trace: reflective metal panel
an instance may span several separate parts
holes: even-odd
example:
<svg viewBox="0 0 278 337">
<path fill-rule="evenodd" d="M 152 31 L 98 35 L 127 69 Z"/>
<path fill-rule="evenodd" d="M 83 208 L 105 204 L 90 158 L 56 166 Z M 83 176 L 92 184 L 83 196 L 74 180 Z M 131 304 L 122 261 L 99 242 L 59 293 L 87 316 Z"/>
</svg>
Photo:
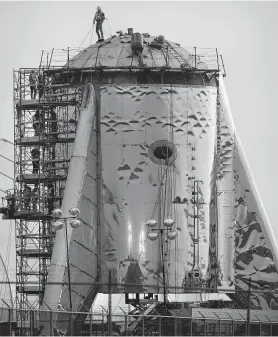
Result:
<svg viewBox="0 0 278 337">
<path fill-rule="evenodd" d="M 101 132 L 102 186 L 102 281 L 107 282 L 108 269 L 112 269 L 112 282 L 123 283 L 123 287 L 114 287 L 113 292 L 163 291 L 161 287 L 165 284 L 169 286 L 169 292 L 182 292 L 196 286 L 204 286 L 209 277 L 210 231 L 210 204 L 215 192 L 210 185 L 215 156 L 216 124 L 216 87 L 197 87 L 146 85 L 144 86 L 101 86 Z M 163 223 L 166 218 L 174 219 L 178 237 L 174 240 L 168 240 L 166 228 Z M 149 240 L 147 236 L 150 230 L 145 224 L 149 219 L 155 219 L 158 224 L 155 230 L 159 234 L 157 240 Z M 165 280 L 163 281 L 163 265 L 165 270 Z M 127 287 L 135 283 L 138 287 Z M 192 271 L 196 272 L 192 279 Z M 108 291 L 103 286 L 102 291 Z"/>
<path fill-rule="evenodd" d="M 81 311 L 89 311 L 95 295 L 97 286 L 96 284 L 98 271 L 97 266 L 97 244 L 96 240 L 97 234 L 97 203 L 96 172 L 97 160 L 95 122 L 95 92 L 93 87 L 90 83 L 86 89 L 88 91 L 87 102 L 87 106 L 83 106 L 74 144 L 73 154 L 71 159 L 62 206 L 63 217 L 68 218 L 71 216 L 69 210 L 74 207 L 79 208 L 80 212 L 77 218 L 81 221 L 81 226 L 73 229 L 70 225 L 71 219 L 61 219 L 64 223 L 63 228 L 57 231 L 52 255 L 51 263 L 48 275 L 48 279 L 42 305 L 42 309 Z M 60 314 L 56 314 L 52 316 L 54 327 L 64 333 L 69 329 L 69 323 L 70 315 L 64 316 Z M 43 327 L 43 333 L 49 336 L 49 326 L 45 323 L 49 318 L 47 313 L 42 315 L 41 320 Z M 71 294 L 69 291 L 69 283 L 71 286 Z M 68 263 L 70 268 L 69 273 L 67 267 Z M 67 243 L 68 245 L 68 255 L 67 252 Z"/>
<path fill-rule="evenodd" d="M 218 288 L 233 291 L 234 289 L 234 270 L 233 266 L 234 256 L 234 230 L 235 208 L 235 193 L 234 170 L 234 129 L 233 122 L 230 115 L 229 104 L 225 90 L 220 79 L 218 102 L 218 112 L 217 135 L 218 140 L 217 153 L 218 153 L 216 175 L 217 173 L 217 207 L 218 233 Z"/>
<path fill-rule="evenodd" d="M 274 241 L 274 235 L 265 214 L 262 203 L 257 192 L 251 175 L 242 151 L 241 145 L 237 140 L 235 153 L 236 167 L 235 185 L 236 187 L 236 218 L 234 230 L 235 232 L 235 258 L 234 263 L 236 288 L 247 291 L 249 286 L 249 280 L 251 280 L 251 290 L 257 290 L 251 299 L 254 306 L 258 308 L 267 309 L 277 309 L 278 304 L 277 291 L 278 280 L 277 263 L 277 246 Z"/>
<path fill-rule="evenodd" d="M 240 291 L 236 299 L 242 304 L 247 304 L 247 294 L 250 282 L 252 308 L 277 310 L 278 304 L 277 292 L 278 280 L 278 273 L 277 269 L 278 257 L 277 244 L 255 183 L 241 144 L 235 132 L 226 92 L 222 78 L 220 77 L 219 91 L 220 95 L 220 107 L 219 111 L 221 134 L 221 152 L 218 172 L 219 176 L 218 186 L 219 190 L 218 207 L 219 231 L 219 260 L 222 271 L 227 276 L 234 275 L 230 282 L 234 283 L 236 292 Z M 234 241 L 234 254 L 231 253 L 232 241 Z M 224 282 L 225 288 L 230 284 Z M 221 236 L 226 238 L 221 241 Z"/>
</svg>

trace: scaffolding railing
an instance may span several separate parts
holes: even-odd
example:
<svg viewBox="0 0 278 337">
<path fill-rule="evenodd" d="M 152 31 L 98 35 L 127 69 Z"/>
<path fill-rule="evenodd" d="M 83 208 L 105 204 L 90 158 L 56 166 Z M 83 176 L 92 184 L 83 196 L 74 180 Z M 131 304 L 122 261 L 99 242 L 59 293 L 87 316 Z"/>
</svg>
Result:
<svg viewBox="0 0 278 337">
<path fill-rule="evenodd" d="M 219 54 L 217 48 L 182 47 L 176 44 L 173 49 L 172 44 L 165 44 L 164 51 L 168 58 L 174 58 L 181 63 L 187 62 L 191 69 L 215 70 L 221 71 L 225 77 L 226 73 L 222 55 Z M 63 68 L 72 68 L 71 63 L 77 56 L 79 61 L 88 61 L 88 50 L 91 50 L 91 57 L 96 59 L 100 56 L 104 64 L 108 61 L 111 61 L 111 57 L 109 54 L 109 50 L 115 48 L 114 46 L 110 46 L 106 43 L 105 48 L 105 55 L 98 53 L 98 46 L 92 46 L 81 49 L 74 47 L 70 47 L 62 49 L 43 50 L 41 55 L 40 70 L 51 70 Z M 166 65 L 158 67 L 167 67 L 167 63 L 164 56 L 160 57 L 156 55 L 152 62 L 152 67 L 157 67 L 164 63 Z M 119 65 L 127 60 L 126 56 L 117 55 L 114 59 L 117 59 Z M 94 66 L 98 67 L 103 66 L 97 62 Z M 112 69 L 121 69 L 121 66 L 116 66 Z M 138 67 L 130 65 L 128 68 L 138 68 Z M 184 51 L 189 52 L 185 58 Z M 109 69 L 109 67 L 104 66 L 103 69 Z"/>
</svg>

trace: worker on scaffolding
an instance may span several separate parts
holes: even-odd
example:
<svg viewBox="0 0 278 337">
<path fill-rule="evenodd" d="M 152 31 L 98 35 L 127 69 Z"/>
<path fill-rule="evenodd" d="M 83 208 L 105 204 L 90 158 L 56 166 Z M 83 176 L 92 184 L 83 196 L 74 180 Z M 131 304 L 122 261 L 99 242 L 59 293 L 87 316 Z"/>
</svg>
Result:
<svg viewBox="0 0 278 337">
<path fill-rule="evenodd" d="M 24 206 L 26 210 L 30 210 L 30 206 L 31 194 L 31 188 L 26 184 L 24 184 L 23 194 Z"/>
<path fill-rule="evenodd" d="M 38 76 L 38 84 L 39 98 L 43 98 L 42 97 L 44 93 L 44 77 L 43 73 L 40 73 Z"/>
<path fill-rule="evenodd" d="M 11 219 L 12 218 L 16 210 L 15 199 L 15 194 L 10 194 L 7 198 L 8 211 L 8 215 Z"/>
<path fill-rule="evenodd" d="M 37 211 L 37 207 L 39 199 L 39 190 L 38 183 L 36 183 L 32 191 L 32 197 L 33 207 L 33 211 L 37 212 L 35 211 Z"/>
<path fill-rule="evenodd" d="M 54 203 L 55 189 L 54 185 L 51 183 L 47 185 L 48 189 L 48 197 L 47 195 L 48 201 L 48 214 L 51 214 L 54 209 Z"/>
<path fill-rule="evenodd" d="M 34 70 L 32 70 L 29 76 L 29 82 L 31 93 L 31 99 L 35 99 L 36 98 L 37 88 L 36 90 L 37 84 L 37 78 L 36 74 Z"/>
<path fill-rule="evenodd" d="M 7 203 L 7 207 L 0 207 L 0 214 L 2 214 L 9 217 L 10 218 L 12 218 L 14 214 L 16 209 L 15 206 L 15 195 L 13 194 L 11 194 L 6 197 Z"/>
<path fill-rule="evenodd" d="M 39 173 L 40 163 L 40 149 L 37 147 L 36 147 L 31 150 L 32 163 L 33 167 L 32 173 L 34 174 L 38 174 Z"/>
<path fill-rule="evenodd" d="M 39 136 L 42 130 L 42 114 L 40 114 L 39 110 L 36 110 L 36 112 L 33 117 L 33 122 L 34 134 L 35 136 Z"/>
<path fill-rule="evenodd" d="M 2 214 L 6 216 L 8 215 L 8 208 L 6 207 L 0 207 L 0 214 Z"/>
<path fill-rule="evenodd" d="M 58 137 L 58 128 L 57 119 L 57 115 L 53 108 L 50 108 L 50 130 L 52 137 L 52 138 L 57 139 Z"/>
<path fill-rule="evenodd" d="M 98 36 L 98 42 L 103 41 L 104 39 L 103 32 L 102 28 L 103 22 L 105 19 L 105 15 L 102 11 L 100 6 L 97 6 L 97 10 L 93 21 L 93 26 L 96 22 L 96 32 Z"/>
</svg>

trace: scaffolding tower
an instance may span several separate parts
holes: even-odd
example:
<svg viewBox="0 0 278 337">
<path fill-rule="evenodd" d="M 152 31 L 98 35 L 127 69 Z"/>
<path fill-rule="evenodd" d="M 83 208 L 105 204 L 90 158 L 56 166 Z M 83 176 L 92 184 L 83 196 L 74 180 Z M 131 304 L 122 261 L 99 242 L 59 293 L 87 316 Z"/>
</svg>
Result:
<svg viewBox="0 0 278 337">
<path fill-rule="evenodd" d="M 24 334 L 24 327 L 30 326 L 30 318 L 24 309 L 38 309 L 43 298 L 54 240 L 54 233 L 52 229 L 52 219 L 51 214 L 53 209 L 61 206 L 67 173 L 78 119 L 81 94 L 80 86 L 70 85 L 69 80 L 70 74 L 68 73 L 59 80 L 55 80 L 48 73 L 49 67 L 41 67 L 37 69 L 31 69 L 24 68 L 14 71 L 14 161 L 15 165 L 14 172 L 14 192 L 12 196 L 13 212 L 12 216 L 15 220 L 16 236 L 16 306 L 18 310 L 18 323 L 22 329 L 20 333 Z M 38 74 L 38 91 L 35 99 L 30 97 L 29 77 L 32 70 Z"/>
</svg>

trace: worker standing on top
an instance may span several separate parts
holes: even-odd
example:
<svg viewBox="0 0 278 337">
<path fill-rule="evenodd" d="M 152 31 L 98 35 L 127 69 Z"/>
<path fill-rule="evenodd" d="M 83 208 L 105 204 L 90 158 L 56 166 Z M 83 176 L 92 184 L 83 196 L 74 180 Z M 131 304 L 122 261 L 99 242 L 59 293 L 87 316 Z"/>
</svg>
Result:
<svg viewBox="0 0 278 337">
<path fill-rule="evenodd" d="M 105 14 L 102 12 L 101 7 L 97 6 L 97 11 L 94 18 L 93 25 L 96 21 L 96 32 L 98 36 L 98 42 L 103 41 L 104 38 L 103 33 L 102 26 L 103 22 L 105 19 Z"/>
</svg>

